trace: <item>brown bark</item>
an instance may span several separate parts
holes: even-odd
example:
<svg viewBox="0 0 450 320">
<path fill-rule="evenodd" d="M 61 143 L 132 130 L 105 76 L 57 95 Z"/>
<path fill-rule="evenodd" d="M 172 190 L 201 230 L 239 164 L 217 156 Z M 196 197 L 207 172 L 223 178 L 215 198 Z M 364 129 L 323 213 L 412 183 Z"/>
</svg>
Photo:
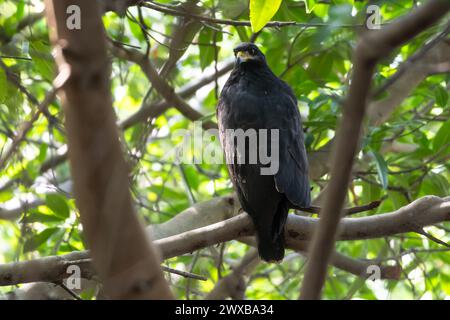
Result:
<svg viewBox="0 0 450 320">
<path fill-rule="evenodd" d="M 172 295 L 164 278 L 159 263 L 160 258 L 147 240 L 143 229 L 135 214 L 129 189 L 128 170 L 119 141 L 111 99 L 109 79 L 109 63 L 106 52 L 105 35 L 98 5 L 95 1 L 85 0 L 76 2 L 81 10 L 81 30 L 70 30 L 66 27 L 67 7 L 74 2 L 66 0 L 45 0 L 46 14 L 52 42 L 55 49 L 59 74 L 55 80 L 55 85 L 62 88 L 60 92 L 65 114 L 71 170 L 74 187 L 74 193 L 89 248 L 90 247 L 95 269 L 102 280 L 107 296 L 116 299 L 171 299 Z"/>
<path fill-rule="evenodd" d="M 201 248 L 236 239 L 248 243 L 245 237 L 253 235 L 253 225 L 248 215 L 244 213 L 238 214 L 238 210 L 234 210 L 232 204 L 228 204 L 229 197 L 222 197 L 196 205 L 186 210 L 160 226 L 149 226 L 148 230 L 155 228 L 155 239 L 154 243 L 160 250 L 164 259 L 167 259 L 194 251 Z M 379 238 L 401 233 L 415 232 L 423 227 L 450 220 L 450 197 L 442 198 L 431 196 L 427 196 L 417 200 L 410 204 L 393 212 L 358 218 L 344 218 L 341 223 L 338 240 L 353 240 Z M 92 273 L 89 268 L 84 268 L 86 260 L 90 258 L 89 251 L 83 251 L 60 256 L 54 256 L 8 264 L 0 265 L 0 285 L 10 285 L 28 282 L 40 281 L 61 280 L 69 275 L 65 272 L 68 265 L 76 263 L 80 265 L 84 276 L 89 277 Z M 289 214 L 286 228 L 286 237 L 287 247 L 299 251 L 306 251 L 308 242 L 311 238 L 318 224 L 318 219 Z M 367 265 L 357 260 L 341 256 L 335 252 L 332 258 L 332 263 L 339 268 L 360 275 Z M 384 277 L 392 277 L 392 269 L 385 266 L 380 269 L 385 273 Z"/>
</svg>

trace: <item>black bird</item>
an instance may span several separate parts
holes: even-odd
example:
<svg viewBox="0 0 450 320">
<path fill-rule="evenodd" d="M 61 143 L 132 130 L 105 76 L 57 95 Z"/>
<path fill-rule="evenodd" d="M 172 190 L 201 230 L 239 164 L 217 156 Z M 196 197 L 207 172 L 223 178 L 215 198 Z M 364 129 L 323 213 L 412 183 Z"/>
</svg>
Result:
<svg viewBox="0 0 450 320">
<path fill-rule="evenodd" d="M 283 260 L 284 255 L 284 230 L 289 208 L 305 208 L 310 206 L 310 187 L 308 177 L 308 166 L 300 114 L 297 105 L 297 100 L 291 88 L 271 71 L 262 52 L 253 43 L 242 43 L 234 49 L 236 60 L 234 68 L 221 93 L 217 109 L 220 140 L 226 156 L 229 173 L 242 207 L 251 217 L 256 229 L 259 254 L 263 260 L 270 262 Z M 276 151 L 271 149 L 272 135 L 267 133 L 267 140 L 260 141 L 261 136 L 257 134 L 258 144 L 250 144 L 251 138 L 247 138 L 245 146 L 245 162 L 239 159 L 243 150 L 237 148 L 237 137 L 227 134 L 227 129 L 241 129 L 245 131 L 249 129 L 278 129 L 279 136 L 278 143 L 278 171 L 267 175 L 261 175 L 261 169 L 270 166 L 258 156 L 257 162 L 250 162 L 249 151 L 267 148 L 271 157 Z"/>
</svg>

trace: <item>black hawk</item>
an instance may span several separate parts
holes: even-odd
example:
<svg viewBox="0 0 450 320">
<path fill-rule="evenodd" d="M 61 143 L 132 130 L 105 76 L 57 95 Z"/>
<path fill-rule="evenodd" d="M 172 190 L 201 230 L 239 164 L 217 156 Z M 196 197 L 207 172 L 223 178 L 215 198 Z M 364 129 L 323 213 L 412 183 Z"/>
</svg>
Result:
<svg viewBox="0 0 450 320">
<path fill-rule="evenodd" d="M 280 261 L 284 256 L 284 230 L 289 208 L 305 208 L 310 206 L 310 187 L 308 177 L 308 165 L 300 114 L 297 105 L 297 100 L 291 88 L 271 71 L 266 62 L 264 54 L 253 43 L 242 43 L 234 49 L 236 60 L 234 68 L 221 93 L 217 109 L 217 114 L 221 144 L 224 150 L 229 173 L 242 207 L 251 217 L 256 230 L 259 254 L 262 259 L 269 262 Z M 261 158 L 260 151 L 264 151 L 275 161 L 279 161 L 275 165 L 268 163 L 266 158 Z M 245 147 L 239 144 L 238 133 L 244 132 Z M 262 168 L 268 169 L 271 165 L 276 169 L 262 174 Z M 252 159 L 252 152 L 257 154 L 257 160 Z M 278 137 L 270 133 L 278 131 Z M 256 141 L 251 135 L 256 132 Z"/>
</svg>

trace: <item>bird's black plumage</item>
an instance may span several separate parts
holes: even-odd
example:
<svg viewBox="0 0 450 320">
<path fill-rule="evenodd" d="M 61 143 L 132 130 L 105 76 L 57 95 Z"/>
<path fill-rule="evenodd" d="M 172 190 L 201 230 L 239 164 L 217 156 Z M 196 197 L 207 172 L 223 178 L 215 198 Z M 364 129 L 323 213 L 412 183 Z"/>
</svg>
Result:
<svg viewBox="0 0 450 320">
<path fill-rule="evenodd" d="M 262 259 L 269 261 L 278 261 L 284 258 L 284 229 L 289 208 L 308 207 L 310 203 L 310 188 L 308 178 L 308 166 L 300 115 L 297 105 L 297 100 L 291 88 L 271 71 L 266 62 L 265 57 L 255 44 L 249 43 L 243 43 L 235 48 L 236 64 L 221 93 L 217 109 L 218 122 L 221 142 L 228 162 L 227 166 L 234 186 L 242 207 L 251 217 L 254 223 L 257 235 L 259 253 Z M 277 172 L 271 175 L 262 175 L 260 169 L 268 166 L 261 164 L 259 157 L 256 164 L 251 164 L 248 160 L 244 163 L 238 163 L 236 156 L 239 152 L 236 148 L 235 141 L 226 134 L 226 129 L 279 129 L 279 168 Z M 270 151 L 270 135 L 268 133 L 267 147 Z M 247 156 L 251 146 L 247 144 L 245 148 Z"/>
</svg>

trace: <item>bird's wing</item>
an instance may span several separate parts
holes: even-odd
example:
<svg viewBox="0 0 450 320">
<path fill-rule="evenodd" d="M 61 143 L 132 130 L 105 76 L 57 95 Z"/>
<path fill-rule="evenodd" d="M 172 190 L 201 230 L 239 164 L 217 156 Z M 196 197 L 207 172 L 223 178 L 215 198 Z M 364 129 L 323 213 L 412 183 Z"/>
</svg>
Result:
<svg viewBox="0 0 450 320">
<path fill-rule="evenodd" d="M 228 117 L 230 116 L 229 107 L 229 101 L 222 96 L 219 100 L 218 106 L 216 110 L 216 114 L 218 122 L 219 134 L 220 142 L 225 154 L 225 159 L 232 183 L 238 189 L 237 178 L 237 173 L 234 167 L 229 165 L 234 162 L 235 152 L 232 142 L 228 138 L 225 131 L 228 127 L 227 122 L 229 121 Z"/>
<path fill-rule="evenodd" d="M 289 201 L 293 204 L 300 207 L 308 207 L 310 204 L 310 187 L 308 177 L 308 165 L 307 156 L 304 144 L 304 138 L 300 115 L 295 98 L 289 90 L 288 92 L 281 92 L 277 97 L 279 101 L 274 101 L 276 111 L 274 120 L 279 130 L 279 167 L 278 171 L 275 175 L 275 183 L 278 191 L 285 194 Z"/>
<path fill-rule="evenodd" d="M 264 94 L 256 95 L 240 92 L 234 92 L 233 102 L 224 98 L 219 101 L 217 113 L 222 144 L 228 163 L 235 163 L 236 152 L 233 142 L 228 140 L 223 128 L 238 128 L 275 129 L 279 129 L 278 146 L 279 146 L 277 171 L 273 172 L 276 188 L 278 192 L 285 194 L 289 201 L 297 207 L 308 207 L 310 200 L 310 189 L 308 177 L 308 166 L 300 115 L 294 94 L 286 84 L 277 90 L 276 94 Z M 247 172 L 240 172 L 248 170 L 247 166 L 233 165 L 227 165 L 232 181 L 244 198 L 248 198 L 249 184 L 241 184 L 240 177 L 249 175 Z M 270 155 L 273 161 L 272 151 L 269 144 Z M 260 171 L 256 171 L 249 174 L 253 175 Z M 234 108 L 233 103 L 240 104 Z M 269 138 L 272 133 L 268 132 Z M 247 181 L 252 179 L 248 177 Z"/>
</svg>

